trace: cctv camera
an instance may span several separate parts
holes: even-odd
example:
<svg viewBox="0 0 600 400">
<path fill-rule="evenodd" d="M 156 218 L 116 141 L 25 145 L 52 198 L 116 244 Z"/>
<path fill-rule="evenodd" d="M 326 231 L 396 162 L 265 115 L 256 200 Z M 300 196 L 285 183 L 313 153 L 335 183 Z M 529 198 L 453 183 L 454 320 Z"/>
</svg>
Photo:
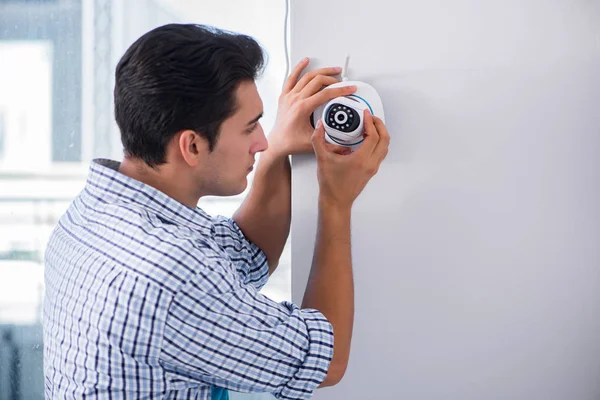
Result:
<svg viewBox="0 0 600 400">
<path fill-rule="evenodd" d="M 317 108 L 312 116 L 313 127 L 320 118 L 322 120 L 325 131 L 325 137 L 328 142 L 333 144 L 350 147 L 353 151 L 364 141 L 364 113 L 367 108 L 373 116 L 377 116 L 385 122 L 382 101 L 375 89 L 371 86 L 363 82 L 357 81 L 344 81 L 328 86 L 328 88 L 332 88 L 353 85 L 358 87 L 354 94 L 335 98 Z"/>
</svg>

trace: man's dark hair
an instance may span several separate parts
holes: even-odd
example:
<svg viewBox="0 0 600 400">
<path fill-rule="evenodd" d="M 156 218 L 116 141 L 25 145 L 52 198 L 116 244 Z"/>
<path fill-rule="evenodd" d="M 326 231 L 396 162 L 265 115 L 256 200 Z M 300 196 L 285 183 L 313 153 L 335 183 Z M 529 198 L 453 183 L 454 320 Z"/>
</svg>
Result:
<svg viewBox="0 0 600 400">
<path fill-rule="evenodd" d="M 208 26 L 189 24 L 170 24 L 156 28 L 145 34 L 129 47 L 118 63 L 116 70 L 114 96 L 116 121 L 119 127 L 125 156 L 142 159 L 151 167 L 165 163 L 166 146 L 176 133 L 187 129 L 194 130 L 208 141 L 210 152 L 214 149 L 222 122 L 236 111 L 236 90 L 241 82 L 256 79 L 262 72 L 265 62 L 263 50 L 253 38 Z"/>
</svg>

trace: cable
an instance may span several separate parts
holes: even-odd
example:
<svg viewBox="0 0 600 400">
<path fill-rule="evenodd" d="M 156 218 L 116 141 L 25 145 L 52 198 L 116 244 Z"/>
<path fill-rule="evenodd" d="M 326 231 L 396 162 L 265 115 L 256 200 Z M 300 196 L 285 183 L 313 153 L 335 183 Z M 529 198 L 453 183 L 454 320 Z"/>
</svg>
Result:
<svg viewBox="0 0 600 400">
<path fill-rule="evenodd" d="M 289 21 L 288 23 L 289 18 L 290 0 L 284 0 L 285 4 L 284 32 L 284 47 L 286 66 L 286 70 L 285 75 L 283 81 L 283 86 L 284 86 L 289 74 L 290 66 L 290 61 L 289 57 L 290 57 L 288 45 L 288 29 Z"/>
</svg>

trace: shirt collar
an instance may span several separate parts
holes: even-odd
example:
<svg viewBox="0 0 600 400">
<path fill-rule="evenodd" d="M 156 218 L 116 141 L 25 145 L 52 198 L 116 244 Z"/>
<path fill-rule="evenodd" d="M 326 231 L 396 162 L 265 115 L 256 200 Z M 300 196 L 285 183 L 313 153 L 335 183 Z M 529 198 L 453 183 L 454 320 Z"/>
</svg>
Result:
<svg viewBox="0 0 600 400">
<path fill-rule="evenodd" d="M 212 218 L 200 208 L 191 208 L 170 197 L 164 193 L 150 186 L 118 172 L 120 162 L 107 159 L 97 158 L 92 161 L 86 184 L 89 191 L 94 195 L 110 203 L 137 205 L 153 211 L 161 217 L 181 225 L 195 227 L 212 232 Z"/>
</svg>

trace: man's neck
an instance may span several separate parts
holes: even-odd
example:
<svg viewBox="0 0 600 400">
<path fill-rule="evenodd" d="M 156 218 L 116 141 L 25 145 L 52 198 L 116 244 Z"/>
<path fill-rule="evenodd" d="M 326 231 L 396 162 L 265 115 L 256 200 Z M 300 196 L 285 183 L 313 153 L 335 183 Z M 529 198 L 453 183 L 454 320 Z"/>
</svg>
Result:
<svg viewBox="0 0 600 400">
<path fill-rule="evenodd" d="M 118 171 L 124 175 L 150 186 L 164 193 L 168 196 L 185 205 L 191 208 L 196 208 L 200 196 L 190 192 L 189 188 L 193 186 L 187 184 L 186 179 L 179 174 L 176 176 L 174 168 L 170 168 L 166 165 L 162 165 L 154 169 L 150 167 L 142 161 L 134 160 L 126 157 L 121 163 Z"/>
</svg>

